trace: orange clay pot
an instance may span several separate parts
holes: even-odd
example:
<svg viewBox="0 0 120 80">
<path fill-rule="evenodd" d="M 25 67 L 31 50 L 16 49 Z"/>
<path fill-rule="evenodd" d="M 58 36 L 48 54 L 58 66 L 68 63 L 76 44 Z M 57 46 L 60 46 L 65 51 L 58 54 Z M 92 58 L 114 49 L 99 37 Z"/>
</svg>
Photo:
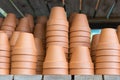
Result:
<svg viewBox="0 0 120 80">
<path fill-rule="evenodd" d="M 67 37 L 68 37 L 68 33 L 64 31 L 49 31 L 46 33 L 46 37 L 56 36 Z"/>
<path fill-rule="evenodd" d="M 0 69 L 0 75 L 9 75 L 9 69 Z"/>
<path fill-rule="evenodd" d="M 68 46 L 69 48 L 68 43 L 64 42 L 49 42 L 48 44 L 47 42 L 47 47 L 49 47 L 49 45 L 57 45 L 60 46 L 58 45 L 65 47 L 63 48 L 68 48 Z"/>
<path fill-rule="evenodd" d="M 85 42 L 90 43 L 90 38 L 86 37 L 74 37 L 70 38 L 70 43 L 75 42 Z"/>
<path fill-rule="evenodd" d="M 1 57 L 0 55 L 0 63 L 10 63 L 10 58 L 6 57 Z"/>
<path fill-rule="evenodd" d="M 0 69 L 9 69 L 10 67 L 10 63 L 0 63 Z"/>
<path fill-rule="evenodd" d="M 10 52 L 6 51 L 0 51 L 0 57 L 10 57 Z"/>
</svg>

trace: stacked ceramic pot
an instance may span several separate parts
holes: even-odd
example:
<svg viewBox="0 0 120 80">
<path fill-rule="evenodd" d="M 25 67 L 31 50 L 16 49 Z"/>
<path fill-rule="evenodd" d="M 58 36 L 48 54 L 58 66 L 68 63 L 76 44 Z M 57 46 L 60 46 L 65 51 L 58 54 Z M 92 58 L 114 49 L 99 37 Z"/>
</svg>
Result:
<svg viewBox="0 0 120 80">
<path fill-rule="evenodd" d="M 14 14 L 10 13 L 9 13 L 6 18 L 5 17 L 3 24 L 2 22 L 1 30 L 4 30 L 7 34 L 9 38 L 13 35 L 12 34 L 14 31 L 16 27 L 16 16 Z"/>
<path fill-rule="evenodd" d="M 0 28 L 1 30 L 1 26 L 2 24 L 4 19 L 0 17 Z"/>
<path fill-rule="evenodd" d="M 0 75 L 8 75 L 10 70 L 10 46 L 7 34 L 3 31 L 0 31 Z"/>
<path fill-rule="evenodd" d="M 117 34 L 119 42 L 120 44 L 120 24 L 117 28 Z"/>
<path fill-rule="evenodd" d="M 36 70 L 37 74 L 42 74 L 43 68 L 43 63 L 45 56 L 45 50 L 43 49 L 42 40 L 38 38 L 35 38 L 35 42 L 38 56 L 37 57 L 37 69 Z"/>
<path fill-rule="evenodd" d="M 119 71 L 120 67 L 120 47 L 118 39 L 116 32 L 116 30 L 111 28 L 104 28 L 106 29 L 102 29 L 100 36 L 99 42 L 96 49 L 96 52 L 95 57 L 96 55 L 95 62 L 95 70 L 96 74 L 111 75 L 120 75 L 120 69 Z"/>
<path fill-rule="evenodd" d="M 28 19 L 27 17 L 23 17 L 25 18 L 21 18 L 17 27 L 16 26 L 16 31 L 25 32 L 26 32 L 30 33 L 31 31 L 31 30 Z"/>
<path fill-rule="evenodd" d="M 100 34 L 95 34 L 94 36 L 93 34 L 91 45 L 91 54 L 92 60 L 94 63 L 95 60 L 96 48 L 99 41 Z"/>
<path fill-rule="evenodd" d="M 85 46 L 89 48 L 90 48 L 90 31 L 91 31 L 89 26 L 87 18 L 85 14 L 75 14 L 75 15 L 72 21 L 70 29 L 70 50 L 72 50 L 72 48 L 76 47 L 80 45 Z M 69 52 L 72 53 L 71 51 Z"/>
<path fill-rule="evenodd" d="M 73 75 L 78 75 L 76 74 L 83 75 L 93 75 L 94 73 L 94 66 L 91 59 L 89 48 L 85 46 L 79 46 L 75 47 L 70 60 L 69 66 L 70 70 L 70 74 Z"/>
<path fill-rule="evenodd" d="M 43 74 L 46 75 L 54 74 L 55 75 L 67 75 L 68 73 L 68 63 L 65 56 L 64 48 L 62 46 L 56 45 L 50 45 L 47 49 L 46 55 L 43 66 Z"/>
<path fill-rule="evenodd" d="M 47 23 L 47 28 L 46 37 L 47 47 L 49 47 L 51 45 L 56 45 L 64 47 L 65 54 L 67 59 L 68 59 L 68 47 L 69 49 L 68 42 L 68 27 L 69 29 L 68 22 L 66 16 L 66 15 L 65 11 L 63 7 L 53 7 L 51 11 L 49 19 Z"/>
<path fill-rule="evenodd" d="M 36 70 L 37 56 L 35 44 L 35 41 L 33 35 L 30 33 L 21 32 L 18 39 L 17 40 L 17 41 L 14 47 L 12 52 L 11 67 L 11 74 L 16 75 L 34 75 L 36 74 Z"/>
<path fill-rule="evenodd" d="M 35 27 L 34 33 L 35 39 L 37 50 L 38 56 L 37 69 L 37 74 L 42 74 L 42 69 L 43 71 L 42 67 L 43 69 L 43 61 L 45 57 L 46 47 L 46 36 L 45 38 L 46 31 L 46 27 L 47 19 L 49 19 L 45 16 L 40 16 L 38 17 L 37 18 L 37 23 Z"/>
</svg>

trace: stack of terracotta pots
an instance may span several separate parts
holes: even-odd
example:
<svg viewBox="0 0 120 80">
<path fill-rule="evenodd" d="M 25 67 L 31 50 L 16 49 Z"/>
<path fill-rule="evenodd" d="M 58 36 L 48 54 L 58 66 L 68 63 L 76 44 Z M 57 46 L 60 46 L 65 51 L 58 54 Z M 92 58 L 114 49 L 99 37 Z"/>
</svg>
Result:
<svg viewBox="0 0 120 80">
<path fill-rule="evenodd" d="M 95 57 L 96 55 L 95 62 L 95 70 L 96 74 L 100 74 L 107 75 L 105 74 L 110 75 L 120 75 L 120 69 L 119 71 L 120 67 L 120 47 L 118 39 L 116 32 L 116 30 L 111 28 L 105 28 L 107 29 L 102 29 L 100 36 L 99 42 L 96 49 L 96 52 Z"/>
<path fill-rule="evenodd" d="M 14 31 L 16 27 L 16 18 L 15 14 L 9 13 L 6 18 L 5 17 L 3 24 L 2 22 L 1 30 L 4 30 L 7 34 L 9 38 L 13 35 L 12 34 Z"/>
<path fill-rule="evenodd" d="M 11 74 L 18 75 L 18 74 L 21 75 L 35 75 L 36 73 L 36 68 L 37 64 L 36 66 L 37 60 L 37 54 L 35 45 L 35 41 L 33 35 L 30 33 L 21 32 L 19 35 L 19 38 L 18 38 L 16 43 L 13 49 L 12 53 L 12 57 L 11 62 L 12 60 L 11 65 Z"/>
<path fill-rule="evenodd" d="M 70 50 L 72 50 L 72 48 L 76 47 L 80 45 L 85 46 L 89 48 L 90 48 L 90 31 L 91 31 L 89 26 L 87 18 L 85 14 L 75 14 L 75 15 L 72 21 L 70 29 Z M 69 52 L 72 53 L 71 51 Z"/>
<path fill-rule="evenodd" d="M 37 74 L 42 74 L 43 68 L 43 63 L 45 56 L 45 50 L 43 48 L 42 44 L 42 40 L 38 38 L 35 38 L 35 42 L 38 56 L 37 57 L 38 61 L 37 59 L 37 69 L 36 70 Z"/>
<path fill-rule="evenodd" d="M 17 27 L 16 26 L 16 31 L 26 32 L 30 33 L 31 31 L 31 30 L 28 19 L 27 17 L 23 17 L 25 18 L 21 18 Z"/>
<path fill-rule="evenodd" d="M 67 75 L 68 73 L 68 63 L 65 56 L 64 48 L 62 46 L 54 45 L 50 45 L 47 49 L 46 57 L 43 65 L 43 74 L 48 75 L 52 74 L 57 75 Z"/>
<path fill-rule="evenodd" d="M 4 19 L 0 17 L 0 28 L 1 30 L 1 26 L 2 24 Z"/>
<path fill-rule="evenodd" d="M 91 54 L 92 60 L 94 63 L 95 60 L 96 48 L 99 41 L 100 34 L 95 34 L 94 36 L 93 34 L 91 45 Z"/>
<path fill-rule="evenodd" d="M 85 46 L 79 46 L 75 47 L 70 60 L 69 66 L 70 70 L 70 74 L 73 75 L 78 75 L 76 74 L 83 75 L 93 75 L 94 73 L 94 66 L 91 59 L 89 48 Z"/>
<path fill-rule="evenodd" d="M 10 46 L 7 34 L 3 31 L 0 31 L 0 75 L 8 75 L 10 70 Z"/>
<path fill-rule="evenodd" d="M 51 45 L 56 45 L 64 47 L 65 55 L 66 53 L 66 57 L 68 60 L 68 47 L 69 49 L 68 42 L 68 27 L 69 29 L 68 21 L 67 20 L 65 11 L 63 7 L 53 7 L 51 11 L 49 19 L 47 23 L 47 28 L 46 37 L 47 47 L 49 47 Z"/>
</svg>

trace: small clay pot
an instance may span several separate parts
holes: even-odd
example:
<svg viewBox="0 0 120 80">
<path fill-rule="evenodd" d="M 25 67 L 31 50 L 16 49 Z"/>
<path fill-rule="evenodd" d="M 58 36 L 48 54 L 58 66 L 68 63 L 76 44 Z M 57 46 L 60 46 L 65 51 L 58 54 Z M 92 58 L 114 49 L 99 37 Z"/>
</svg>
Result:
<svg viewBox="0 0 120 80">
<path fill-rule="evenodd" d="M 94 69 L 70 69 L 70 74 L 73 75 L 94 75 Z"/>
<path fill-rule="evenodd" d="M 0 63 L 0 69 L 9 69 L 10 67 L 10 63 Z"/>
<path fill-rule="evenodd" d="M 5 18 L 2 24 L 2 26 L 7 26 L 14 27 L 15 29 L 16 25 L 16 18 L 15 14 L 11 13 L 8 13 L 7 17 Z"/>
<path fill-rule="evenodd" d="M 64 69 L 58 68 L 59 69 L 55 68 L 45 68 L 44 67 L 43 72 L 42 74 L 47 75 L 68 75 L 68 69 L 66 69 L 62 68 Z"/>
<path fill-rule="evenodd" d="M 36 65 L 38 64 L 31 62 L 12 62 L 11 67 L 11 68 L 20 69 L 36 69 L 38 67 Z"/>
<path fill-rule="evenodd" d="M 120 62 L 120 56 L 99 56 L 98 58 L 97 56 L 95 62 Z"/>
<path fill-rule="evenodd" d="M 37 23 L 42 24 L 46 24 L 48 19 L 48 17 L 46 16 L 38 16 L 37 19 Z"/>
<path fill-rule="evenodd" d="M 59 36 L 64 37 L 68 37 L 68 33 L 64 31 L 49 31 L 46 33 L 46 37 Z"/>
<path fill-rule="evenodd" d="M 1 45 L 0 50 L 3 50 L 10 51 L 10 46 L 7 35 L 4 31 L 0 31 L 0 47 Z"/>
<path fill-rule="evenodd" d="M 21 18 L 19 23 L 16 29 L 16 31 L 27 32 L 31 32 L 31 30 L 28 19 L 27 17 L 23 17 L 25 18 Z"/>
<path fill-rule="evenodd" d="M 6 51 L 0 51 L 0 57 L 10 57 L 10 52 Z"/>
<path fill-rule="evenodd" d="M 47 46 L 45 47 L 49 47 L 49 45 L 57 45 L 60 46 L 58 45 L 65 47 L 63 48 L 68 48 L 68 46 L 69 48 L 68 43 L 64 42 L 51 42 L 47 43 Z"/>
<path fill-rule="evenodd" d="M 47 31 L 64 31 L 68 32 L 68 27 L 61 25 L 50 25 L 52 26 L 47 26 Z"/>
<path fill-rule="evenodd" d="M 79 46 L 74 48 L 74 52 L 72 54 L 70 61 L 70 67 L 73 67 L 72 63 L 73 65 L 74 63 L 74 68 L 76 66 L 77 69 L 79 64 L 80 65 L 84 64 L 82 63 L 90 64 L 86 66 L 92 66 L 91 67 L 92 68 L 93 68 L 93 64 L 91 58 L 89 48 L 84 46 Z M 91 68 L 89 67 L 87 67 L 89 68 Z M 83 53 L 84 53 L 84 54 L 83 55 Z M 76 64 L 77 65 L 75 65 L 75 64 Z M 80 67 L 81 66 L 79 66 L 79 67 Z"/>
<path fill-rule="evenodd" d="M 46 41 L 47 42 L 64 42 L 68 43 L 68 38 L 64 37 L 56 36 L 52 37 L 54 36 L 50 37 L 48 37 Z"/>
<path fill-rule="evenodd" d="M 120 51 L 118 50 L 96 50 L 96 52 L 95 56 L 120 56 Z"/>
<path fill-rule="evenodd" d="M 70 35 L 71 39 L 73 37 L 89 37 L 90 39 L 90 32 L 82 31 L 74 31 L 76 32 L 71 32 Z"/>
<path fill-rule="evenodd" d="M 28 62 L 26 61 L 31 62 L 37 62 L 37 57 L 36 56 L 26 55 L 13 55 L 11 60 L 14 62 L 15 61 L 16 62 L 17 60 L 17 62 L 21 61 L 22 63 L 22 61 L 25 62 L 23 61 Z"/>
<path fill-rule="evenodd" d="M 32 15 L 30 14 L 28 14 L 24 15 L 28 18 L 29 25 L 31 29 L 31 32 L 33 32 L 34 26 L 34 19 Z"/>
<path fill-rule="evenodd" d="M 16 31 L 14 32 L 13 33 L 13 34 L 11 38 L 10 39 L 10 46 L 15 46 L 16 43 L 18 38 L 19 38 L 19 36 L 21 32 L 17 31 Z"/>
<path fill-rule="evenodd" d="M 97 46 L 97 45 L 99 42 L 100 34 L 95 34 L 94 36 L 93 34 L 91 45 L 91 50 L 95 50 Z"/>
<path fill-rule="evenodd" d="M 36 70 L 32 69 L 16 69 L 12 68 L 11 70 L 11 74 L 14 75 L 35 75 L 36 74 Z"/>
<path fill-rule="evenodd" d="M 10 63 L 10 58 L 6 57 L 1 57 L 0 55 L 0 63 Z"/>
<path fill-rule="evenodd" d="M 74 37 L 70 38 L 70 43 L 75 42 L 85 42 L 90 43 L 90 38 L 88 37 Z"/>
<path fill-rule="evenodd" d="M 89 48 L 90 48 L 90 43 L 78 42 L 74 42 L 76 43 L 71 43 L 70 46 L 70 48 L 73 48 L 79 46 L 85 46 Z"/>
<path fill-rule="evenodd" d="M 9 75 L 9 69 L 0 69 L 0 75 Z"/>
<path fill-rule="evenodd" d="M 96 69 L 95 72 L 96 75 L 120 75 L 120 70 L 118 69 Z"/>
<path fill-rule="evenodd" d="M 113 62 L 104 62 L 100 63 L 96 63 L 95 66 L 96 69 L 120 69 L 120 63 L 115 62 L 117 63 Z"/>
<path fill-rule="evenodd" d="M 56 24 L 60 24 L 63 25 L 68 26 L 68 24 L 65 11 L 63 7 L 53 7 L 51 10 L 50 16 L 48 21 L 47 24 L 48 25 Z"/>
<path fill-rule="evenodd" d="M 15 46 L 13 47 L 15 48 L 19 48 L 24 50 L 29 49 L 34 50 L 36 52 L 35 40 L 34 39 L 33 35 L 34 34 L 24 32 L 20 33 L 20 34 Z"/>
</svg>

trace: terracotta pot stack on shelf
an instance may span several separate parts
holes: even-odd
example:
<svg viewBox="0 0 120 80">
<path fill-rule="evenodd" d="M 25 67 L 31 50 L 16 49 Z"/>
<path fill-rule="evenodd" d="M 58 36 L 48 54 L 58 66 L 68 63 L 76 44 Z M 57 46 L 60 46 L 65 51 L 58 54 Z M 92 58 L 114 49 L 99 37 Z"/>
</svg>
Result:
<svg viewBox="0 0 120 80">
<path fill-rule="evenodd" d="M 70 60 L 69 66 L 70 70 L 70 74 L 73 75 L 79 75 L 77 74 L 82 75 L 94 75 L 94 64 L 92 62 L 90 54 L 89 48 L 85 46 L 79 46 L 75 47 Z"/>
<path fill-rule="evenodd" d="M 93 35 L 91 43 L 91 54 L 92 60 L 94 63 L 95 60 L 96 48 L 99 42 L 100 34 L 97 34 Z"/>
<path fill-rule="evenodd" d="M 80 45 L 85 46 L 89 48 L 90 48 L 90 32 L 91 30 L 88 23 L 87 16 L 84 14 L 75 14 L 75 15 L 72 21 L 70 29 L 70 53 L 72 53 L 72 49 L 75 47 L 79 46 Z"/>
<path fill-rule="evenodd" d="M 7 34 L 3 31 L 0 31 L 0 75 L 8 75 L 10 70 L 10 46 Z"/>
<path fill-rule="evenodd" d="M 43 66 L 43 74 L 48 75 L 52 74 L 57 75 L 67 75 L 68 73 L 68 63 L 66 59 L 64 50 L 63 46 L 55 45 L 50 45 L 47 49 L 45 60 Z"/>
<path fill-rule="evenodd" d="M 47 48 L 51 45 L 55 45 L 62 46 L 64 49 L 66 57 L 67 60 L 68 58 L 68 50 L 69 48 L 68 43 L 69 45 L 68 36 L 68 29 L 69 27 L 68 22 L 66 16 L 66 14 L 64 8 L 60 7 L 55 7 L 51 9 L 51 11 L 49 19 L 47 23 L 47 27 L 46 38 L 46 44 L 47 42 L 46 46 Z"/>
<path fill-rule="evenodd" d="M 23 32 L 21 32 L 17 41 L 13 49 L 11 59 L 11 74 L 18 75 L 34 75 L 36 74 L 37 60 L 37 53 L 36 49 L 35 42 L 33 35 L 34 34 Z"/>
<path fill-rule="evenodd" d="M 4 30 L 7 34 L 9 38 L 11 37 L 13 32 L 15 31 L 16 25 L 16 18 L 15 14 L 11 13 L 10 12 L 4 20 L 1 27 L 1 30 Z"/>
<path fill-rule="evenodd" d="M 116 32 L 116 30 L 111 28 L 104 28 L 106 29 L 102 29 L 99 40 L 99 42 L 96 49 L 96 53 L 95 58 L 96 56 L 95 61 L 95 72 L 96 74 L 111 75 L 120 75 L 120 69 L 119 71 L 120 65 L 120 46 Z"/>
<path fill-rule="evenodd" d="M 17 27 L 16 26 L 16 31 L 25 32 L 31 33 L 31 30 L 28 19 L 27 17 L 23 17 L 25 18 L 21 18 Z"/>
</svg>

